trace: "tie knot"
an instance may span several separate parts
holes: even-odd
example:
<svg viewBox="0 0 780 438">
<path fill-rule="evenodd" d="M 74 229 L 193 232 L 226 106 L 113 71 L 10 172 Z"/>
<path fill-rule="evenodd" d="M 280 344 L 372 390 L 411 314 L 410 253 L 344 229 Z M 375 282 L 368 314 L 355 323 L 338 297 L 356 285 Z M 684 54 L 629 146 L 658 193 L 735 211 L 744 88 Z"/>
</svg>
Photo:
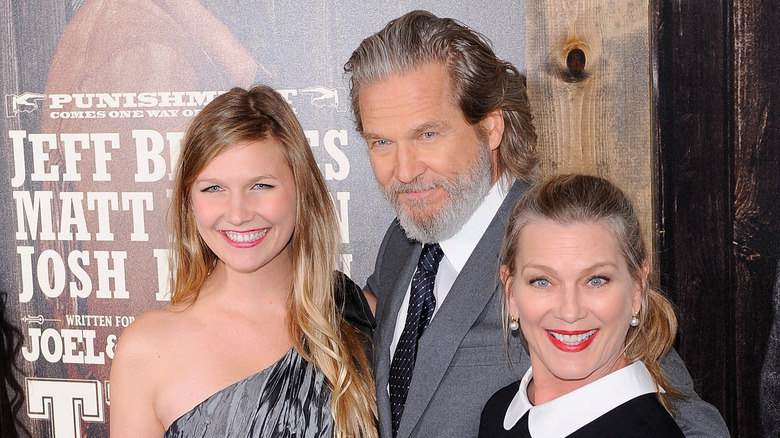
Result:
<svg viewBox="0 0 780 438">
<path fill-rule="evenodd" d="M 418 265 L 418 268 L 421 268 L 435 275 L 436 274 L 441 260 L 444 254 L 443 251 L 438 243 L 434 243 L 430 244 L 424 244 Z"/>
</svg>

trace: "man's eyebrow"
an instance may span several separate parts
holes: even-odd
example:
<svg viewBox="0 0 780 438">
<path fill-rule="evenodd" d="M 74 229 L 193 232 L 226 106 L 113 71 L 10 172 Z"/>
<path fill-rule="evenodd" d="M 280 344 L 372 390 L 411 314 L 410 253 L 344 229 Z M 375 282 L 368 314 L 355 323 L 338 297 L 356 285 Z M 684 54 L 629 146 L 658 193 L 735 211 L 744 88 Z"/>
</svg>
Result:
<svg viewBox="0 0 780 438">
<path fill-rule="evenodd" d="M 359 131 L 360 135 L 365 139 L 373 139 L 382 138 L 379 135 L 369 131 Z"/>
<path fill-rule="evenodd" d="M 445 121 L 428 121 L 424 122 L 408 131 L 407 133 L 415 136 L 420 134 L 424 132 L 440 130 L 448 125 Z M 361 136 L 365 139 L 383 139 L 387 137 L 370 131 L 363 130 L 365 131 L 360 132 Z"/>
<path fill-rule="evenodd" d="M 445 122 L 436 120 L 438 121 L 431 121 L 425 122 L 413 129 L 411 132 L 415 134 L 419 134 L 424 132 L 433 131 L 439 130 L 447 125 Z"/>
</svg>

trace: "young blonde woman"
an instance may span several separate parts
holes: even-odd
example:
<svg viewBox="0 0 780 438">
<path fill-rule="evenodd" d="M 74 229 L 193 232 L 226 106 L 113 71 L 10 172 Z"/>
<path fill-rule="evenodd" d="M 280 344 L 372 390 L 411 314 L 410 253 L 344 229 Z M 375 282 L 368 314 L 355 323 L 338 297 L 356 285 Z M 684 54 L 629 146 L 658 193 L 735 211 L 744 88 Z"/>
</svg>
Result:
<svg viewBox="0 0 780 438">
<path fill-rule="evenodd" d="M 217 97 L 196 116 L 182 144 L 172 195 L 173 278 L 170 307 L 143 315 L 122 333 L 111 371 L 111 434 L 112 438 L 209 436 L 256 437 L 377 437 L 374 387 L 368 356 L 373 319 L 366 299 L 355 284 L 335 270 L 339 238 L 335 211 L 327 189 L 302 130 L 289 105 L 271 88 L 258 86 L 249 90 L 235 89 Z"/>
</svg>

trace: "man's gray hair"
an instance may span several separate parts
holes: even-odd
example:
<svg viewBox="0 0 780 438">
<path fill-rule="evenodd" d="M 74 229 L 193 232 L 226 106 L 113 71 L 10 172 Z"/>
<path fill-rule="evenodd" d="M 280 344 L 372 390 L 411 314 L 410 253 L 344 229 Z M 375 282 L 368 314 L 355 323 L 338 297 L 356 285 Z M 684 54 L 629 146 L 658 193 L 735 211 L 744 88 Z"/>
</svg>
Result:
<svg viewBox="0 0 780 438">
<path fill-rule="evenodd" d="M 538 181 L 540 177 L 536 147 L 536 136 L 526 89 L 525 78 L 511 63 L 498 59 L 486 37 L 453 19 L 437 17 L 429 12 L 420 10 L 410 12 L 389 22 L 382 30 L 362 41 L 343 68 L 350 77 L 350 98 L 358 132 L 363 133 L 359 99 L 361 87 L 380 81 L 393 74 L 405 74 L 430 63 L 442 63 L 447 69 L 453 93 L 452 100 L 461 110 L 469 125 L 475 125 L 496 109 L 502 111 L 504 123 L 504 135 L 499 148 L 498 173 L 508 173 L 523 181 L 531 183 Z"/>
</svg>

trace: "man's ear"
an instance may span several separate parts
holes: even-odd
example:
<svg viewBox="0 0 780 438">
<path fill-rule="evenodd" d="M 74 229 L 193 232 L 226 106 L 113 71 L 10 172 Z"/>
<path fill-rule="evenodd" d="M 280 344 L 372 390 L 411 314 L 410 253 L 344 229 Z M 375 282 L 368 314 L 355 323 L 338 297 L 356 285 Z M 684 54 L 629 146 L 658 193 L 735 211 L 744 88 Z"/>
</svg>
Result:
<svg viewBox="0 0 780 438">
<path fill-rule="evenodd" d="M 499 109 L 496 109 L 486 115 L 480 122 L 481 127 L 487 136 L 487 140 L 490 150 L 496 150 L 502 141 L 505 127 L 504 125 L 503 110 Z"/>
</svg>

